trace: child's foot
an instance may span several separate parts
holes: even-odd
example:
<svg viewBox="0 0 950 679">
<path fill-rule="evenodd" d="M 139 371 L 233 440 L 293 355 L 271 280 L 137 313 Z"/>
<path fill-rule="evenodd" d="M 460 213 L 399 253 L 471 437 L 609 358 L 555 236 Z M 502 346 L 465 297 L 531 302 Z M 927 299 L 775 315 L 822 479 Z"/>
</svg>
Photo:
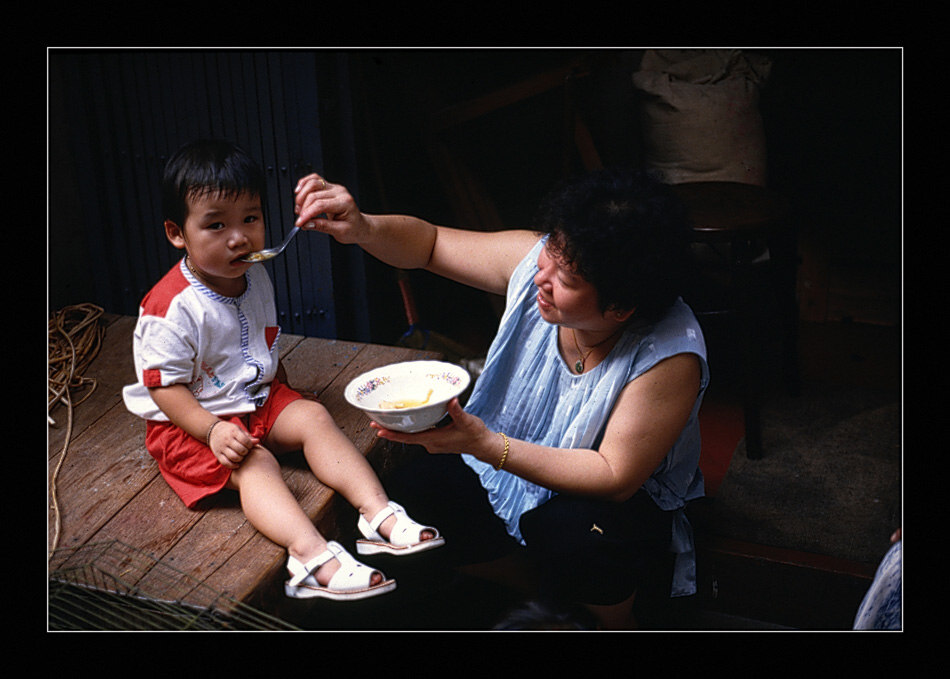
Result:
<svg viewBox="0 0 950 679">
<path fill-rule="evenodd" d="M 361 554 L 387 553 L 397 555 L 409 554 L 434 548 L 444 544 L 444 540 L 434 527 L 420 525 L 409 517 L 402 506 L 392 501 L 369 521 L 361 515 L 357 526 L 366 539 L 357 540 L 357 551 Z"/>
<path fill-rule="evenodd" d="M 391 536 L 397 520 L 395 514 L 392 514 L 378 526 L 377 532 L 388 541 Z M 420 541 L 435 539 L 439 535 L 437 530 L 425 527 L 419 534 Z"/>
<path fill-rule="evenodd" d="M 292 577 L 285 583 L 285 592 L 287 596 L 297 598 L 326 598 L 338 600 L 361 599 L 391 591 L 396 585 L 395 580 L 386 580 L 381 572 L 357 561 L 337 542 L 332 541 L 327 544 L 327 550 L 305 564 L 290 555 L 288 559 L 287 567 Z"/>
<path fill-rule="evenodd" d="M 337 558 L 333 558 L 313 572 L 311 574 L 316 580 L 319 585 L 326 586 L 330 583 L 332 579 L 342 566 L 341 562 Z M 385 577 L 380 571 L 374 569 L 370 575 L 370 586 L 375 586 L 384 581 Z"/>
</svg>

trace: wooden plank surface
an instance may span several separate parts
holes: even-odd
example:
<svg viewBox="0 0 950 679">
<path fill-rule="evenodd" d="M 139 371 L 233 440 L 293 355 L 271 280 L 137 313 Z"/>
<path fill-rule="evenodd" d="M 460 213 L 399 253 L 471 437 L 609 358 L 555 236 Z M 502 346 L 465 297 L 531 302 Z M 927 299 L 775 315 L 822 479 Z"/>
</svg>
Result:
<svg viewBox="0 0 950 679">
<path fill-rule="evenodd" d="M 263 590 L 272 589 L 283 577 L 286 553 L 261 535 L 245 520 L 235 493 L 224 493 L 200 510 L 189 510 L 166 484 L 144 445 L 144 422 L 127 412 L 121 398 L 121 388 L 135 380 L 130 346 L 135 317 L 106 315 L 107 330 L 101 350 L 85 374 L 98 382 L 91 398 L 73 409 L 72 431 L 64 460 L 59 464 L 66 436 L 67 409 L 59 406 L 50 413 L 56 422 L 48 431 L 50 490 L 55 490 L 61 526 L 57 554 L 68 555 L 74 547 L 118 540 L 159 563 L 185 575 L 190 583 L 200 583 L 201 590 L 220 593 L 241 602 L 264 600 Z M 365 455 L 377 441 L 366 417 L 343 400 L 343 387 L 362 372 L 391 362 L 440 358 L 436 353 L 396 347 L 286 335 L 279 338 L 279 351 L 292 387 L 317 394 L 344 432 Z M 335 493 L 312 476 L 300 453 L 282 457 L 284 477 L 301 506 L 323 531 L 333 530 L 330 508 Z M 169 588 L 168 569 L 154 568 L 133 574 L 142 593 L 156 592 L 158 597 Z M 49 543 L 53 542 L 56 516 L 50 502 Z M 52 559 L 58 569 L 69 565 L 67 561 Z M 214 605 L 227 609 L 227 601 Z"/>
</svg>

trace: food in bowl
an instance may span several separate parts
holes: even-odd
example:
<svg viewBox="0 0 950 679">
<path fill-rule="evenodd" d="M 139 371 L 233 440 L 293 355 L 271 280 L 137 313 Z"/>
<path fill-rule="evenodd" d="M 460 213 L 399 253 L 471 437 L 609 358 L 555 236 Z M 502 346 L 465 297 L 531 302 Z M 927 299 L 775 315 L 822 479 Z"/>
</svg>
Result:
<svg viewBox="0 0 950 679">
<path fill-rule="evenodd" d="M 416 407 L 427 404 L 433 392 L 433 389 L 429 389 L 424 399 L 413 399 L 403 398 L 393 401 L 388 401 L 384 400 L 379 402 L 379 407 L 385 409 L 399 409 L 412 407 Z"/>
<path fill-rule="evenodd" d="M 414 433 L 433 427 L 445 416 L 448 402 L 463 393 L 470 383 L 470 375 L 466 370 L 455 364 L 438 361 L 408 361 L 388 365 L 365 372 L 351 381 L 344 390 L 344 396 L 347 402 L 363 411 L 371 420 L 388 429 L 409 433 Z"/>
</svg>

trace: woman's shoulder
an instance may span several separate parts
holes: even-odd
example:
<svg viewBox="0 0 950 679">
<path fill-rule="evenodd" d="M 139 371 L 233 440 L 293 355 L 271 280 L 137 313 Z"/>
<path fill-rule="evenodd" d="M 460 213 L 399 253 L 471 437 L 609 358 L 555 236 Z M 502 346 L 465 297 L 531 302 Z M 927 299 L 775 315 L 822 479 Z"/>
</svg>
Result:
<svg viewBox="0 0 950 679">
<path fill-rule="evenodd" d="M 632 362 L 632 376 L 638 375 L 664 359 L 682 353 L 694 353 L 706 361 L 706 346 L 701 327 L 693 311 L 682 299 L 678 299 L 663 316 L 654 322 L 639 327 L 633 326 L 626 334 Z"/>
<path fill-rule="evenodd" d="M 690 306 L 681 298 L 677 298 L 664 314 L 649 326 L 648 333 L 656 337 L 686 338 L 695 339 L 702 333 L 698 320 Z"/>
<path fill-rule="evenodd" d="M 536 272 L 538 255 L 546 240 L 546 236 L 540 233 L 523 230 L 507 232 L 506 239 L 506 249 L 511 255 L 512 261 L 514 266 L 509 280 L 515 280 L 519 275 L 533 279 Z"/>
<path fill-rule="evenodd" d="M 507 253 L 515 269 L 526 266 L 531 267 L 535 266 L 538 252 L 546 240 L 544 234 L 527 230 L 511 230 L 507 231 L 497 232 L 499 253 Z"/>
</svg>

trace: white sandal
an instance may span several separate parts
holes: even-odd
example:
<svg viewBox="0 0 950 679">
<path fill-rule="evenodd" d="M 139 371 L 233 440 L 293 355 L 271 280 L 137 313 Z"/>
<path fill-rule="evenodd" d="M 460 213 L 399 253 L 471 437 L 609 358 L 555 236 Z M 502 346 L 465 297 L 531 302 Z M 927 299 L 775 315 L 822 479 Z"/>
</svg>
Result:
<svg viewBox="0 0 950 679">
<path fill-rule="evenodd" d="M 444 539 L 434 527 L 420 525 L 409 517 L 404 508 L 391 500 L 387 507 L 383 509 L 368 523 L 361 514 L 357 526 L 366 539 L 356 539 L 357 552 L 364 555 L 382 553 L 397 555 L 404 555 L 429 550 L 444 544 Z M 391 515 L 396 515 L 396 521 L 388 541 L 377 532 L 380 525 Z M 423 540 L 420 535 L 425 530 L 433 533 L 433 539 Z"/>
<path fill-rule="evenodd" d="M 338 542 L 330 541 L 325 552 L 304 564 L 292 556 L 288 557 L 287 567 L 292 577 L 285 584 L 285 595 L 294 598 L 325 598 L 335 600 L 354 600 L 366 598 L 392 591 L 396 586 L 396 580 L 385 580 L 374 586 L 370 584 L 372 575 L 379 571 L 357 561 Z M 318 568 L 335 557 L 342 564 L 326 586 L 320 585 L 313 574 Z"/>
</svg>

